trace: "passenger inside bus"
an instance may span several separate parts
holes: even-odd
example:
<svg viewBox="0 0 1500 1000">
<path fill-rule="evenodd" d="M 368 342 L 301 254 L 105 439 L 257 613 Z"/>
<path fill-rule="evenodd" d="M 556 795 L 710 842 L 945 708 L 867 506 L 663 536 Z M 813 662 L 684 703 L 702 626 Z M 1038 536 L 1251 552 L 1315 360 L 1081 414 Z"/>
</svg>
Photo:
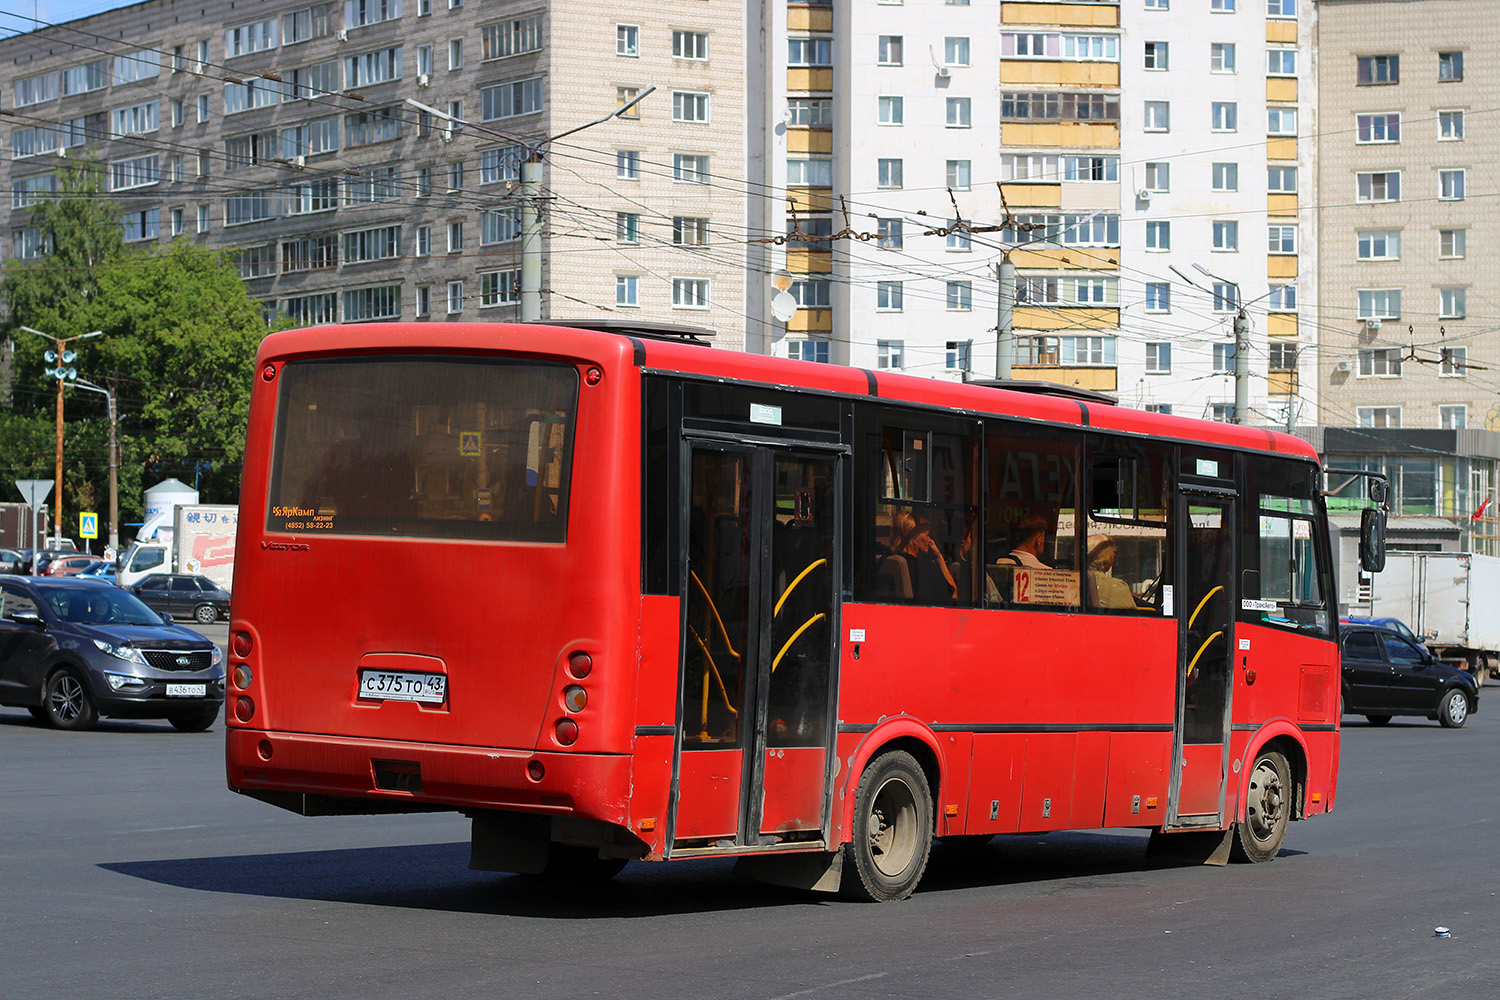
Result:
<svg viewBox="0 0 1500 1000">
<path fill-rule="evenodd" d="M 890 542 L 891 555 L 887 558 L 903 560 L 906 564 L 911 582 L 911 596 L 921 604 L 953 604 L 958 594 L 958 586 L 938 545 L 932 537 L 932 523 L 928 518 L 915 516 L 907 510 L 898 510 L 892 516 Z"/>
<path fill-rule="evenodd" d="M 1101 533 L 1089 535 L 1087 542 L 1087 553 L 1091 593 L 1095 607 L 1134 610 L 1136 605 L 1128 584 L 1112 576 L 1117 554 L 1117 545 L 1110 536 Z"/>
<path fill-rule="evenodd" d="M 1046 538 L 1049 527 L 1047 520 L 1039 515 L 1033 515 L 1022 522 L 1016 530 L 1012 549 L 1001 561 L 1008 561 L 1016 565 L 1042 569 L 1050 568 L 1040 558 L 1045 550 Z"/>
</svg>

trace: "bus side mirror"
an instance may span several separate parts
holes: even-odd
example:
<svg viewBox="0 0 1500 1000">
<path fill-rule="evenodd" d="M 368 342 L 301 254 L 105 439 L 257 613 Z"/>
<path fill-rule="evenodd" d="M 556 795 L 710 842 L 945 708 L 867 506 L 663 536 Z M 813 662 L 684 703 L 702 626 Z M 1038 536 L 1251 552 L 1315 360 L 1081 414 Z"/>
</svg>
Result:
<svg viewBox="0 0 1500 1000">
<path fill-rule="evenodd" d="M 1385 553 L 1386 511 L 1374 508 L 1364 508 L 1361 512 L 1361 518 L 1359 551 L 1360 565 L 1363 570 L 1370 573 L 1380 572 L 1384 569 L 1386 558 Z"/>
</svg>

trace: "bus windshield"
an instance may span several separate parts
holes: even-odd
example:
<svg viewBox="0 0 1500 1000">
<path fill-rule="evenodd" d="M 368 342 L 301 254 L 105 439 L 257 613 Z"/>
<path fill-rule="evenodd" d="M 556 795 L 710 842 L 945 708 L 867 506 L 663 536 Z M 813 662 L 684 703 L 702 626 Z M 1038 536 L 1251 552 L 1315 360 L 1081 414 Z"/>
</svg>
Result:
<svg viewBox="0 0 1500 1000">
<path fill-rule="evenodd" d="M 277 428 L 266 516 L 269 531 L 544 542 L 565 542 L 571 445 L 578 392 L 577 369 L 564 364 L 483 359 L 402 355 L 289 362 L 280 375 Z"/>
</svg>

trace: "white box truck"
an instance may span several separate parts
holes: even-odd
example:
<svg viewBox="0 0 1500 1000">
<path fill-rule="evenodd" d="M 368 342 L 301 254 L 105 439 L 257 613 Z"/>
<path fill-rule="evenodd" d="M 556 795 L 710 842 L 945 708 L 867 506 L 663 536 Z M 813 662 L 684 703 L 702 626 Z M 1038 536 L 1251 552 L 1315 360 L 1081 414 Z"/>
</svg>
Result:
<svg viewBox="0 0 1500 1000">
<path fill-rule="evenodd" d="M 1389 552 L 1384 570 L 1372 577 L 1369 602 L 1352 605 L 1350 614 L 1400 618 L 1443 660 L 1468 668 L 1481 682 L 1500 665 L 1500 558 L 1459 552 Z"/>
<path fill-rule="evenodd" d="M 175 507 L 172 531 L 155 530 L 152 537 L 140 537 L 119 557 L 116 581 L 121 587 L 130 587 L 149 574 L 190 573 L 207 577 L 226 590 L 232 590 L 235 539 L 237 528 L 237 506 L 186 504 Z"/>
</svg>

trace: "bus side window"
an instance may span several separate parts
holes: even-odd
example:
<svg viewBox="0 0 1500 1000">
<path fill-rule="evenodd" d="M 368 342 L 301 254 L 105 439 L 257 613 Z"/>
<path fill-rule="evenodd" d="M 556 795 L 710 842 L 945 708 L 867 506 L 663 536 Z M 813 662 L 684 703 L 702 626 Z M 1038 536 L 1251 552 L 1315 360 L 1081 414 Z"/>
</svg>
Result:
<svg viewBox="0 0 1500 1000">
<path fill-rule="evenodd" d="M 1079 432 L 1039 429 L 1017 422 L 999 420 L 987 422 L 985 438 L 988 484 L 983 531 L 983 549 L 987 574 L 995 585 L 1000 602 L 1014 607 L 1047 609 L 1081 607 L 1083 598 L 1082 562 L 1083 552 L 1079 536 L 1079 474 L 1083 437 Z"/>
<path fill-rule="evenodd" d="M 1168 586 L 1170 509 L 1168 483 L 1171 460 L 1170 445 L 1093 436 L 1090 441 L 1088 489 L 1089 515 L 1085 540 L 1089 610 L 1097 613 L 1160 614 L 1163 583 Z"/>
<path fill-rule="evenodd" d="M 1316 470 L 1310 463 L 1253 455 L 1247 459 L 1248 487 L 1243 505 L 1240 552 L 1242 601 L 1239 620 L 1291 629 L 1306 634 L 1330 636 L 1332 607 L 1328 599 L 1326 545 L 1315 499 L 1317 495 Z"/>
</svg>

